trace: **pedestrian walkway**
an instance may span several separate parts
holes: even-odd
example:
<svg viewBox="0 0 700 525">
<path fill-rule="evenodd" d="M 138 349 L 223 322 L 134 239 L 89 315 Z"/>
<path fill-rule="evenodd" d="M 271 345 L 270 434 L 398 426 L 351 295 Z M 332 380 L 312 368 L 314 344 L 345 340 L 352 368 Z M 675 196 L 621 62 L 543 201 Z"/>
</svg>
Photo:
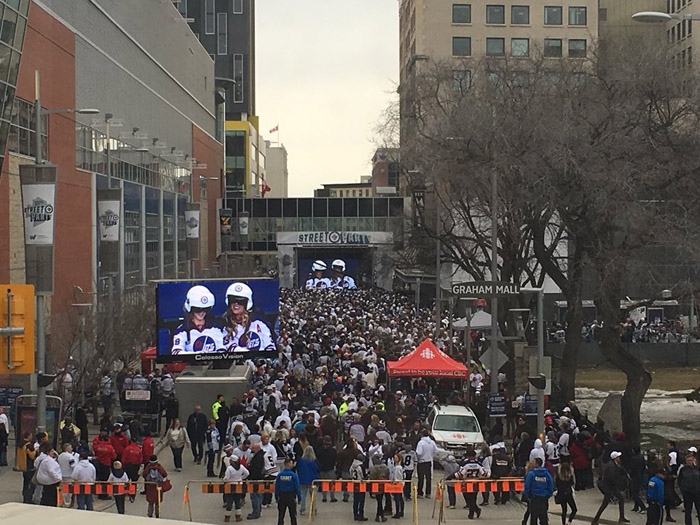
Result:
<svg viewBox="0 0 700 525">
<path fill-rule="evenodd" d="M 189 521 L 189 517 L 183 509 L 183 493 L 185 484 L 191 479 L 202 479 L 206 472 L 204 466 L 194 464 L 188 451 L 184 459 L 182 472 L 174 472 L 171 454 L 167 448 L 158 453 L 161 462 L 167 469 L 174 488 L 165 494 L 162 510 L 162 518 Z M 193 522 L 217 524 L 224 523 L 224 512 L 221 494 L 202 494 L 197 491 L 189 491 Z M 483 507 L 481 518 L 474 521 L 521 525 L 525 506 L 518 501 L 511 501 L 504 505 L 490 505 Z M 352 499 L 347 503 L 323 503 L 317 500 L 317 512 L 313 523 L 325 525 L 335 525 L 346 524 L 352 520 Z M 0 503 L 21 502 L 21 473 L 4 468 L 0 474 Z M 576 493 L 576 500 L 580 513 L 573 522 L 590 522 L 602 499 L 601 493 L 595 489 Z M 437 524 L 438 508 L 433 517 L 433 508 L 440 502 L 424 498 L 418 500 L 419 524 Z M 445 509 L 446 525 L 457 524 L 467 519 L 467 510 L 462 508 L 465 502 L 458 496 L 456 509 Z M 147 504 L 144 497 L 139 495 L 133 504 L 126 503 L 126 515 L 146 516 Z M 256 520 L 256 525 L 277 525 L 277 510 L 273 502 L 272 508 L 263 510 L 261 519 Z M 117 514 L 113 501 L 95 500 L 95 512 Z M 617 507 L 610 507 L 599 521 L 603 524 L 612 525 L 617 523 Z M 632 512 L 630 503 L 627 509 L 627 517 L 633 525 L 644 525 L 647 516 Z M 551 499 L 550 504 L 550 524 L 556 525 L 560 522 L 559 507 Z M 374 499 L 367 498 L 365 507 L 367 516 L 374 516 Z M 411 523 L 410 512 L 406 518 L 389 521 L 406 524 Z M 308 517 L 299 516 L 299 524 L 306 524 Z M 677 520 L 682 519 L 680 511 L 673 511 Z M 244 509 L 244 515 L 249 506 L 249 502 Z"/>
</svg>

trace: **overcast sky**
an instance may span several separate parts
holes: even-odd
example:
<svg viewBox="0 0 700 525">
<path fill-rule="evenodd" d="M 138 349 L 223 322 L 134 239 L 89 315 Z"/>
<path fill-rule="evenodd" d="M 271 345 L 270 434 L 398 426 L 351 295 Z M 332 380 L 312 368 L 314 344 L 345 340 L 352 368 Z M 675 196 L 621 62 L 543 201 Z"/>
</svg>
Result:
<svg viewBox="0 0 700 525">
<path fill-rule="evenodd" d="M 288 150 L 289 196 L 310 196 L 322 183 L 359 182 L 360 176 L 371 174 L 371 158 L 374 151 L 374 128 L 383 110 L 390 102 L 398 80 L 398 8 L 396 0 L 258 0 L 256 4 L 257 111 L 261 121 L 261 129 L 266 139 L 276 141 L 278 136 L 267 132 L 279 123 L 279 138 Z"/>
</svg>

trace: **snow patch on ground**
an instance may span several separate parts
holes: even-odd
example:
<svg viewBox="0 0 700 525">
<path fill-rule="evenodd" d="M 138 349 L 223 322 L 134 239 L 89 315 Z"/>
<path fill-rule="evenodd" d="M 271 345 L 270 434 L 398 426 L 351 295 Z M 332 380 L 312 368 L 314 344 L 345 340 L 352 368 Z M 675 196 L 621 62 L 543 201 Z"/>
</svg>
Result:
<svg viewBox="0 0 700 525">
<path fill-rule="evenodd" d="M 673 391 L 649 390 L 642 404 L 640 414 L 643 434 L 654 434 L 665 437 L 666 439 L 687 440 L 697 439 L 700 432 L 700 403 L 686 401 L 684 397 L 689 391 Z M 593 422 L 609 393 L 590 388 L 576 388 L 576 402 L 579 408 Z"/>
</svg>

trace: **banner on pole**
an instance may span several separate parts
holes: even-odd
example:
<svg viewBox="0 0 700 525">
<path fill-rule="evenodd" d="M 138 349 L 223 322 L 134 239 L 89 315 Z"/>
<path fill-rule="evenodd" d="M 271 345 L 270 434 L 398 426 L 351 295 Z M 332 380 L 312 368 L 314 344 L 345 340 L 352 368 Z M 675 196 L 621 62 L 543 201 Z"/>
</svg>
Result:
<svg viewBox="0 0 700 525">
<path fill-rule="evenodd" d="M 55 190 L 55 184 L 23 184 L 22 189 L 23 213 L 24 220 L 25 240 L 25 244 L 30 245 L 40 245 L 49 246 L 53 245 L 54 239 Z"/>
<path fill-rule="evenodd" d="M 200 210 L 189 210 L 184 212 L 185 213 L 186 235 L 186 239 L 199 239 L 200 214 Z"/>
<path fill-rule="evenodd" d="M 98 211 L 100 238 L 101 241 L 119 241 L 120 233 L 121 202 L 118 200 L 101 200 L 97 202 L 98 207 Z"/>
</svg>

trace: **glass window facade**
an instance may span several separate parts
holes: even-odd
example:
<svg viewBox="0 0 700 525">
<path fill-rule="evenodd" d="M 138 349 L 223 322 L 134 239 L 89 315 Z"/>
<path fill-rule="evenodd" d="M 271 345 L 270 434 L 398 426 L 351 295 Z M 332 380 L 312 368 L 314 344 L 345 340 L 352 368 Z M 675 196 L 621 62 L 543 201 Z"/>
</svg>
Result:
<svg viewBox="0 0 700 525">
<path fill-rule="evenodd" d="M 471 4 L 453 4 L 452 9 L 452 23 L 467 24 L 471 23 Z"/>
<path fill-rule="evenodd" d="M 138 151 L 131 145 L 113 138 L 108 142 L 104 133 L 76 122 L 76 167 L 86 170 L 104 174 L 109 174 L 114 178 L 146 185 L 189 196 L 191 188 L 191 170 L 145 151 Z"/>
<path fill-rule="evenodd" d="M 471 56 L 471 37 L 452 37 L 452 56 Z"/>
<path fill-rule="evenodd" d="M 4 161 L 4 157 L 14 111 L 15 92 L 28 15 L 30 0 L 0 0 L 0 170 Z M 29 119 L 34 118 L 27 115 L 23 123 L 27 125 L 21 133 L 21 139 L 19 125 L 16 128 L 16 149 L 20 149 L 20 145 L 24 139 L 22 149 L 29 155 L 33 155 L 35 151 L 31 148 L 29 128 Z M 19 123 L 20 114 L 17 118 Z"/>
<path fill-rule="evenodd" d="M 34 108 L 34 103 L 20 99 L 16 97 L 13 103 L 12 114 L 7 143 L 10 152 L 33 157 L 36 151 L 36 116 Z M 42 115 L 42 154 L 43 158 L 48 158 L 48 115 Z"/>
<path fill-rule="evenodd" d="M 230 251 L 277 251 L 276 234 L 280 231 L 389 231 L 393 232 L 395 242 L 403 242 L 404 197 L 370 197 L 349 198 L 306 198 L 234 199 L 229 201 L 233 217 Z M 243 211 L 249 214 L 249 229 L 247 238 L 240 235 L 237 226 L 237 218 Z M 226 250 L 226 245 L 222 243 L 222 249 Z"/>
</svg>

